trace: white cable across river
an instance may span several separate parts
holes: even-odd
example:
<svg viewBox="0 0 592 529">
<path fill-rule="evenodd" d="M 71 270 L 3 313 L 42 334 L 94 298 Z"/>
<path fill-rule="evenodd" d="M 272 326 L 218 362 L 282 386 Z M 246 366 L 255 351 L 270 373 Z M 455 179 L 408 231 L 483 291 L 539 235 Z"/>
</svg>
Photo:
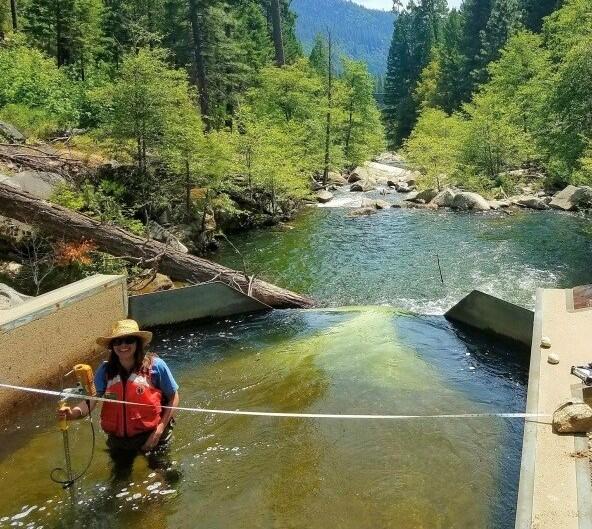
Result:
<svg viewBox="0 0 592 529">
<path fill-rule="evenodd" d="M 520 413 L 480 413 L 446 414 L 404 415 L 358 414 L 301 413 L 236 410 L 212 409 L 197 407 L 167 406 L 161 408 L 206 414 L 291 418 L 329 419 L 386 420 L 436 419 L 488 418 L 531 419 L 548 417 L 552 414 Z M 11 390 L 32 393 L 65 399 L 84 400 L 125 404 L 129 404 L 128 402 L 100 397 L 94 397 L 66 392 L 20 386 L 0 383 L 0 389 Z M 151 405 L 133 403 L 134 406 L 149 406 Z"/>
</svg>

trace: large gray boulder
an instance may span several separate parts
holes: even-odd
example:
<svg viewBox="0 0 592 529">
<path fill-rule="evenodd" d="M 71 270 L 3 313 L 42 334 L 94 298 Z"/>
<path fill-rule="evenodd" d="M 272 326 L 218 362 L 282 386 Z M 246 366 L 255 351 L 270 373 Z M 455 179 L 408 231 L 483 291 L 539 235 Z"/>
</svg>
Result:
<svg viewBox="0 0 592 529">
<path fill-rule="evenodd" d="M 455 192 L 448 188 L 446 188 L 438 193 L 431 201 L 431 203 L 439 207 L 452 207 L 454 200 Z"/>
<path fill-rule="evenodd" d="M 592 188 L 588 186 L 577 187 L 569 184 L 567 187 L 555 195 L 549 204 L 550 208 L 568 211 L 572 211 L 580 209 L 587 209 L 592 207 Z"/>
<path fill-rule="evenodd" d="M 375 189 L 375 183 L 370 180 L 361 180 L 356 182 L 350 186 L 350 191 L 355 192 L 366 192 Z"/>
<path fill-rule="evenodd" d="M 419 194 L 415 197 L 417 201 L 422 200 L 425 204 L 429 203 L 438 195 L 438 191 L 434 189 L 427 189 L 417 193 Z"/>
<path fill-rule="evenodd" d="M 2 179 L 4 182 L 19 188 L 38 198 L 45 200 L 49 199 L 58 185 L 62 185 L 66 184 L 66 180 L 60 175 L 56 173 L 46 172 L 40 171 L 28 170 L 15 174 L 14 176 Z"/>
<path fill-rule="evenodd" d="M 316 196 L 317 202 L 322 203 L 326 203 L 333 199 L 333 194 L 328 191 L 324 190 L 323 190 L 316 192 Z"/>
<path fill-rule="evenodd" d="M 592 431 L 592 408 L 587 404 L 583 402 L 576 402 L 570 401 L 561 405 L 553 414 L 553 430 L 557 433 L 580 433 Z"/>
<path fill-rule="evenodd" d="M 549 207 L 542 198 L 533 196 L 522 196 L 524 197 L 519 197 L 513 202 L 518 206 L 526 208 L 540 210 L 544 210 L 549 209 Z"/>
<path fill-rule="evenodd" d="M 348 183 L 347 179 L 340 174 L 341 173 L 333 172 L 329 172 L 328 175 L 328 183 L 340 186 L 345 185 Z"/>
<path fill-rule="evenodd" d="M 361 208 L 369 208 L 367 207 L 378 209 L 378 210 L 390 208 L 390 204 L 387 202 L 383 200 L 377 199 L 363 199 L 361 203 Z"/>
<path fill-rule="evenodd" d="M 20 305 L 24 303 L 32 297 L 20 293 L 15 290 L 7 285 L 0 282 L 0 310 L 6 310 L 11 309 Z"/>
<path fill-rule="evenodd" d="M 473 210 L 476 211 L 487 211 L 491 209 L 491 207 L 486 199 L 477 193 L 469 192 L 460 192 L 453 198 L 452 208 L 463 211 Z"/>
<path fill-rule="evenodd" d="M 9 123 L 0 120 L 0 137 L 6 138 L 9 141 L 15 143 L 23 143 L 26 141 L 26 137 L 15 127 Z"/>
</svg>

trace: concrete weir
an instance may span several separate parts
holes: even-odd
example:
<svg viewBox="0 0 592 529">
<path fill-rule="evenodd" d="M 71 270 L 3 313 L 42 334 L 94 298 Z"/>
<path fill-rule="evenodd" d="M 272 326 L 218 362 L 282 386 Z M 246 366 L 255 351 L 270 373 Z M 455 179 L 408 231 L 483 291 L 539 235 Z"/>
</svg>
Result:
<svg viewBox="0 0 592 529">
<path fill-rule="evenodd" d="M 563 401 L 575 398 L 584 398 L 588 402 L 588 394 L 576 378 L 570 374 L 570 366 L 586 364 L 592 361 L 592 305 L 579 302 L 580 287 L 573 290 L 541 289 L 537 291 L 532 343 L 527 402 L 527 413 L 550 415 L 539 419 L 527 419 L 525 425 L 516 523 L 515 529 L 592 529 L 591 448 L 586 434 L 553 434 L 550 417 Z M 551 352 L 559 356 L 559 364 L 548 363 L 548 356 Z M 544 348 L 541 344 L 543 336 L 550 338 L 551 348 Z"/>
</svg>

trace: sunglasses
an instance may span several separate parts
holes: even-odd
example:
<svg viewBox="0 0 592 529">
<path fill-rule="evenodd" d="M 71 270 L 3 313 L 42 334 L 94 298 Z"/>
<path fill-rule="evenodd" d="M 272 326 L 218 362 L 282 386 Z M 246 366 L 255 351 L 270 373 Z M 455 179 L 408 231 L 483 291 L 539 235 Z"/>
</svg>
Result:
<svg viewBox="0 0 592 529">
<path fill-rule="evenodd" d="M 126 345 L 130 345 L 135 344 L 137 340 L 136 337 L 130 336 L 126 337 L 118 338 L 112 340 L 111 343 L 114 346 Z"/>
</svg>

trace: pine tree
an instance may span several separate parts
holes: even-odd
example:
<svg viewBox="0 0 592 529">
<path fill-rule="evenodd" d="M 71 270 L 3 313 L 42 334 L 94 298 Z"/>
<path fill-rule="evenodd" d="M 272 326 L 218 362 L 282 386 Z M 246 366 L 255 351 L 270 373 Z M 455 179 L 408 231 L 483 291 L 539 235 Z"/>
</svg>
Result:
<svg viewBox="0 0 592 529">
<path fill-rule="evenodd" d="M 518 0 L 495 0 L 492 10 L 483 35 L 481 53 L 481 61 L 484 66 L 500 57 L 501 50 L 510 37 L 514 34 L 522 27 L 521 20 L 522 15 Z M 474 70 L 473 74 L 476 81 L 481 82 L 485 81 L 487 77 L 487 73 L 484 68 Z"/>
<path fill-rule="evenodd" d="M 319 74 L 323 75 L 327 72 L 328 64 L 328 58 L 327 41 L 321 34 L 317 34 L 309 57 L 310 64 Z"/>
<path fill-rule="evenodd" d="M 525 26 L 532 31 L 538 32 L 541 30 L 543 23 L 543 19 L 561 6 L 563 0 L 521 0 L 521 7 L 524 14 L 523 21 Z"/>
</svg>

